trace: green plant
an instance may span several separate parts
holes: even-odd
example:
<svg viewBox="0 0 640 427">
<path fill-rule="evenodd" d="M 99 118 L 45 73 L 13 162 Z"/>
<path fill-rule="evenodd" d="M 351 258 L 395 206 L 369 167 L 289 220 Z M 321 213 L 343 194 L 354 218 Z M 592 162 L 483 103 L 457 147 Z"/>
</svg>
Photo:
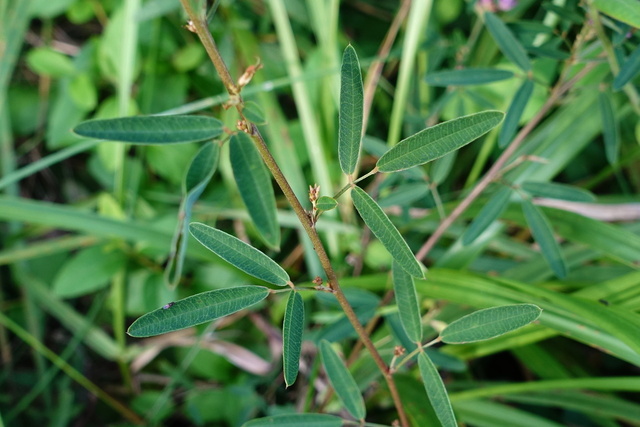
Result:
<svg viewBox="0 0 640 427">
<path fill-rule="evenodd" d="M 363 136 L 371 109 L 371 79 L 363 83 L 355 48 L 346 47 L 342 60 L 339 110 L 335 135 L 324 135 L 328 141 L 337 140 L 335 168 L 327 161 L 310 106 L 316 101 L 326 121 L 334 120 L 322 90 L 312 103 L 290 55 L 288 65 L 314 179 L 307 200 L 302 200 L 297 165 L 277 141 L 265 141 L 262 132 L 273 132 L 274 114 L 269 105 L 243 100 L 260 76 L 260 63 L 246 68 L 236 84 L 211 35 L 208 20 L 216 14 L 217 2 L 207 11 L 202 3 L 183 0 L 190 30 L 198 35 L 228 94 L 218 120 L 207 116 L 163 115 L 91 120 L 75 126 L 76 135 L 131 144 L 150 158 L 177 143 L 186 168 L 174 233 L 125 219 L 149 208 L 130 199 L 141 166 L 126 155 L 128 144 L 109 144 L 100 148 L 113 157 L 113 188 L 97 200 L 102 213 L 114 218 L 95 218 L 80 211 L 7 198 L 0 199 L 4 218 L 81 230 L 91 237 L 121 237 L 115 241 L 73 240 L 56 242 L 57 247 L 95 245 L 67 261 L 50 288 L 29 270 L 16 264 L 14 275 L 29 289 L 29 298 L 49 311 L 103 358 L 119 363 L 125 386 L 130 386 L 130 362 L 144 360 L 145 351 L 159 351 L 150 340 L 141 346 L 125 342 L 125 314 L 151 310 L 128 327 L 131 337 L 147 337 L 172 332 L 159 348 L 178 343 L 191 348 L 174 368 L 161 361 L 155 368 L 175 378 L 161 393 L 145 392 L 132 407 L 153 424 L 171 415 L 169 394 L 178 383 L 189 393 L 183 412 L 196 424 L 223 414 L 226 421 L 246 425 L 336 425 L 399 420 L 400 425 L 456 425 L 456 417 L 473 425 L 552 424 L 538 413 L 488 400 L 492 396 L 527 405 L 558 405 L 578 411 L 599 422 L 605 417 L 637 422 L 637 405 L 613 395 L 590 397 L 575 390 L 583 388 L 604 391 L 639 391 L 637 378 L 590 378 L 587 371 L 571 372 L 552 351 L 538 344 L 560 333 L 605 350 L 618 360 L 637 366 L 640 360 L 636 289 L 640 247 L 637 224 L 612 225 L 573 213 L 569 209 L 595 209 L 595 196 L 585 189 L 546 181 L 573 166 L 571 160 L 595 133 L 602 131 L 610 175 L 635 161 L 638 153 L 620 142 L 630 127 L 623 119 L 640 111 L 633 79 L 637 72 L 637 47 L 618 70 L 617 60 L 625 55 L 624 24 L 610 22 L 598 10 L 637 26 L 633 13 L 597 2 L 585 5 L 588 23 L 573 10 L 546 3 L 546 10 L 563 18 L 561 38 L 536 29 L 540 42 L 526 35 L 532 27 L 508 27 L 494 14 L 480 10 L 471 38 L 456 49 L 455 62 L 464 68 L 426 73 L 425 81 L 431 88 L 446 87 L 427 114 L 418 103 L 405 113 L 414 51 L 420 51 L 417 34 L 430 2 L 415 1 L 407 27 L 387 145 L 365 136 L 366 160 L 361 159 Z M 320 412 L 339 412 L 329 392 L 317 402 L 309 386 L 301 415 L 279 405 L 268 407 L 245 389 L 206 415 L 206 406 L 221 396 L 200 394 L 192 375 L 185 374 L 200 349 L 212 344 L 207 335 L 221 323 L 240 319 L 250 306 L 254 317 L 266 310 L 282 326 L 283 376 L 286 387 L 298 387 L 303 336 L 315 341 L 321 356 L 303 377 L 309 383 L 318 377 L 319 359 L 344 409 L 339 417 Z M 479 387 L 476 381 L 445 386 L 435 365 L 454 372 L 465 360 L 509 349 L 543 380 Z M 219 214 L 213 209 L 200 210 L 213 177 L 221 176 L 232 190 L 223 196 L 246 207 L 251 244 L 226 232 L 225 223 L 209 226 Z M 59 357 L 9 316 L 1 314 L 1 323 L 131 422 L 143 421 L 65 362 L 72 350 Z M 356 232 L 354 211 L 378 240 L 370 245 L 370 271 L 380 260 L 389 266 L 359 280 L 341 258 L 350 243 L 338 240 L 338 227 Z M 114 339 L 60 300 L 100 291 L 109 282 Z M 189 243 L 190 236 L 238 270 L 220 289 L 184 289 L 211 254 Z M 307 271 L 290 276 L 291 235 L 280 236 L 285 221 L 299 231 L 306 251 Z M 128 92 L 135 67 L 130 51 L 118 75 L 118 115 L 128 115 Z M 46 50 L 29 56 L 33 69 L 73 75 L 74 68 Z M 506 114 L 473 104 L 491 104 L 492 91 L 482 92 L 485 84 L 522 80 L 507 91 Z M 489 35 L 511 65 L 496 69 L 469 55 L 489 43 Z M 269 2 L 287 56 L 292 54 L 283 2 Z M 144 301 L 133 311 L 124 305 L 125 293 L 137 284 L 142 282 Z M 579 281 L 572 273 L 589 267 L 609 281 Z M 525 235 L 513 237 L 503 229 L 504 220 L 533 239 L 540 250 L 532 251 Z M 358 338 L 345 364 L 331 343 L 349 343 Z M 463 271 L 487 250 L 500 255 L 486 257 L 478 274 Z M 418 219 L 413 217 L 428 191 L 434 210 Z M 44 163 L 4 176 L 1 186 L 13 183 Z M 201 51 L 194 42 L 176 64 L 189 70 L 189 56 Z M 175 180 L 176 172 L 161 172 L 172 164 L 155 159 L 156 173 Z M 595 399 L 610 403 L 605 415 L 589 412 Z M 261 368 L 240 363 L 249 371 L 274 376 L 279 367 Z M 602 124 L 577 120 L 595 107 Z M 453 178 L 467 182 L 467 191 L 459 195 L 450 186 Z M 150 268 L 139 277 L 127 264 L 131 259 Z M 208 322 L 198 337 L 177 331 Z M 121 9 L 131 24 L 137 6 L 133 1 Z M 485 135 L 460 153 L 475 152 L 474 159 L 455 157 L 459 149 Z M 608 93 L 623 88 L 626 107 Z M 239 43 L 239 56 L 250 57 L 250 43 Z M 552 402 L 543 391 L 567 389 Z M 282 208 L 283 197 L 296 215 L 293 221 Z M 86 88 L 86 77 L 73 77 L 74 87 Z M 602 89 L 595 97 L 589 92 L 595 78 Z M 339 65 L 328 47 L 322 59 Z M 83 141 L 74 151 L 96 146 L 94 141 Z M 323 330 L 309 331 L 310 316 Z M 380 391 L 371 386 L 381 377 L 386 385 Z M 397 16 L 400 23 L 409 8 L 407 1 Z M 27 256 L 18 251 L 6 253 L 5 259 Z M 426 257 L 434 267 L 423 277 Z M 124 244 L 123 239 L 150 245 L 146 247 Z M 332 46 L 332 41 L 319 36 L 319 45 Z M 323 6 L 310 2 L 308 7 L 319 13 Z M 402 126 L 409 137 L 397 142 Z M 487 31 L 483 39 L 476 38 L 483 24 Z M 566 53 L 557 41 L 564 40 L 570 47 Z M 569 242 L 559 245 L 554 231 Z M 425 388 L 415 392 L 417 376 Z M 570 138 L 577 142 L 570 147 L 561 142 Z M 261 359 L 242 352 L 257 365 Z M 376 294 L 390 287 L 382 301 Z M 451 166 L 466 162 L 462 172 Z M 330 216 L 338 210 L 343 223 Z M 547 87 L 548 97 L 535 93 Z M 432 407 L 420 403 L 428 396 Z M 227 343 L 227 351 L 241 351 Z M 492 152 L 497 158 L 486 167 Z M 274 193 L 271 175 L 279 187 Z"/>
</svg>

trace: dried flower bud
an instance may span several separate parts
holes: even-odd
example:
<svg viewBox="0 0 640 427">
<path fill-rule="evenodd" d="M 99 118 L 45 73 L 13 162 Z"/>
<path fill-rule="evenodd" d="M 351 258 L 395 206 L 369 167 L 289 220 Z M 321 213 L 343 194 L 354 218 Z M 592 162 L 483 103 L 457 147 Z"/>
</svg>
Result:
<svg viewBox="0 0 640 427">
<path fill-rule="evenodd" d="M 237 84 L 239 88 L 246 86 L 251 80 L 257 71 L 263 67 L 260 61 L 259 57 L 256 63 L 257 64 L 249 66 L 238 80 Z"/>
</svg>

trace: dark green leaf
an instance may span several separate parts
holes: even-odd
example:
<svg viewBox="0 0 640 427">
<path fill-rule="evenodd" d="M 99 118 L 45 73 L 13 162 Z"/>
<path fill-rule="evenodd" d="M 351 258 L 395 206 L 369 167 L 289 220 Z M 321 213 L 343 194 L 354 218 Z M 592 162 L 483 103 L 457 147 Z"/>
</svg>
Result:
<svg viewBox="0 0 640 427">
<path fill-rule="evenodd" d="M 255 124 L 259 125 L 263 125 L 267 123 L 264 112 L 258 104 L 252 101 L 245 101 L 243 112 L 244 116 L 250 121 Z"/>
<path fill-rule="evenodd" d="M 128 329 L 128 334 L 134 337 L 144 337 L 153 336 L 186 328 L 207 322 L 239 311 L 265 299 L 269 293 L 268 288 L 256 286 L 242 286 L 205 292 L 168 304 L 137 319 Z"/>
<path fill-rule="evenodd" d="M 529 71 L 531 68 L 531 64 L 524 48 L 505 24 L 497 17 L 493 13 L 487 12 L 484 15 L 486 28 L 491 34 L 495 42 L 506 57 L 524 71 Z"/>
<path fill-rule="evenodd" d="M 521 188 L 533 196 L 580 202 L 592 202 L 596 200 L 596 197 L 589 191 L 581 188 L 563 184 L 544 182 L 535 182 L 530 181 L 522 183 Z"/>
<path fill-rule="evenodd" d="M 377 165 L 381 172 L 393 172 L 407 169 L 437 159 L 466 145 L 488 132 L 500 123 L 504 117 L 504 113 L 497 111 L 485 111 L 451 120 L 425 129 L 401 141 L 387 152 L 378 160 Z"/>
<path fill-rule="evenodd" d="M 188 238 L 188 225 L 190 221 L 193 206 L 199 198 L 211 179 L 217 167 L 220 148 L 218 144 L 214 143 L 206 143 L 196 154 L 192 160 L 183 183 L 183 201 L 181 207 L 181 211 L 178 216 L 178 221 L 172 242 L 172 249 L 165 270 L 165 278 L 170 287 L 176 286 L 181 277 L 184 260 L 186 254 Z"/>
<path fill-rule="evenodd" d="M 618 74 L 614 79 L 612 88 L 615 90 L 620 90 L 624 86 L 637 75 L 640 71 L 640 44 L 634 50 L 628 57 L 621 66 Z"/>
<path fill-rule="evenodd" d="M 457 423 L 446 389 L 436 368 L 425 352 L 420 352 L 418 359 L 420 373 L 431 405 L 435 412 L 443 427 L 457 427 Z"/>
<path fill-rule="evenodd" d="M 328 211 L 334 209 L 338 204 L 336 200 L 331 197 L 327 196 L 320 196 L 316 202 L 316 206 L 319 211 Z"/>
<path fill-rule="evenodd" d="M 407 244 L 390 220 L 373 199 L 364 191 L 357 186 L 352 189 L 351 195 L 355 206 L 365 223 L 371 230 L 389 252 L 397 263 L 408 273 L 415 277 L 423 278 L 422 268 Z"/>
<path fill-rule="evenodd" d="M 557 277 L 564 278 L 567 273 L 567 268 L 559 246 L 554 237 L 549 221 L 540 209 L 527 200 L 523 200 L 522 206 L 526 221 L 530 228 L 534 238 L 540 247 L 542 254 Z"/>
<path fill-rule="evenodd" d="M 497 219 L 498 219 L 508 205 L 511 194 L 511 188 L 505 187 L 494 194 L 484 206 L 474 219 L 462 236 L 462 241 L 463 245 L 469 245 Z"/>
<path fill-rule="evenodd" d="M 285 383 L 287 387 L 291 386 L 297 378 L 302 344 L 302 338 L 304 323 L 304 304 L 302 298 L 298 292 L 292 291 L 289 296 L 284 316 L 283 327 L 283 368 Z"/>
<path fill-rule="evenodd" d="M 612 17 L 619 21 L 626 23 L 636 28 L 640 28 L 640 8 L 637 0 L 593 0 L 593 6 L 599 10 L 599 11 Z"/>
<path fill-rule="evenodd" d="M 493 69 L 489 68 L 485 69 L 477 68 L 468 68 L 464 69 L 459 69 L 436 72 L 428 74 L 425 79 L 427 83 L 433 86 L 454 86 L 477 85 L 485 84 L 508 79 L 514 76 L 513 72 L 507 70 Z"/>
<path fill-rule="evenodd" d="M 619 148 L 620 144 L 620 139 L 618 127 L 618 123 L 615 116 L 611 99 L 608 95 L 603 92 L 599 92 L 599 106 L 602 119 L 603 133 L 605 148 L 605 152 L 608 162 L 613 165 L 618 161 Z"/>
<path fill-rule="evenodd" d="M 420 343 L 422 339 L 422 322 L 418 297 L 416 291 L 413 277 L 402 268 L 398 264 L 394 262 L 393 269 L 393 283 L 396 302 L 399 312 L 400 319 L 403 327 L 407 335 L 413 342 Z"/>
<path fill-rule="evenodd" d="M 215 118 L 203 116 L 140 116 L 101 120 L 92 120 L 81 123 L 73 129 L 75 133 L 85 137 L 136 144 L 161 144 L 184 143 L 202 141 L 215 138 L 221 134 L 223 129 L 223 123 Z"/>
<path fill-rule="evenodd" d="M 349 413 L 358 420 L 364 420 L 366 411 L 363 398 L 356 383 L 340 357 L 335 351 L 327 340 L 320 341 L 320 349 L 323 365 L 333 388 Z"/>
<path fill-rule="evenodd" d="M 351 174 L 355 171 L 360 153 L 363 121 L 363 86 L 359 62 L 354 48 L 350 44 L 344 51 L 342 63 L 341 74 L 340 108 L 339 117 L 339 160 L 342 171 L 347 175 Z"/>
<path fill-rule="evenodd" d="M 289 275 L 274 261 L 263 253 L 244 242 L 224 232 L 201 223 L 191 223 L 189 227 L 191 234 L 208 249 L 215 253 L 223 259 L 248 274 L 272 284 L 280 286 L 286 286 L 290 280 Z"/>
<path fill-rule="evenodd" d="M 510 143 L 517 131 L 520 119 L 533 92 L 534 86 L 533 81 L 526 79 L 516 93 L 507 111 L 504 122 L 500 131 L 498 139 L 499 147 L 503 148 Z"/>
<path fill-rule="evenodd" d="M 269 173 L 258 151 L 250 137 L 243 131 L 232 136 L 230 143 L 230 159 L 235 179 L 242 198 L 256 227 L 266 244 L 273 248 L 278 248 L 280 244 L 280 230 L 277 218 L 276 202 L 274 192 Z"/>
<path fill-rule="evenodd" d="M 271 416 L 252 420 L 244 424 L 243 427 L 298 427 L 302 426 L 307 427 L 338 427 L 342 426 L 342 419 L 338 417 L 326 414 L 287 414 Z"/>
<path fill-rule="evenodd" d="M 451 344 L 460 344 L 481 341 L 491 339 L 520 328 L 536 320 L 540 315 L 542 310 L 534 304 L 517 304 L 484 309 L 471 313 L 449 324 L 440 334 L 442 341 Z"/>
</svg>

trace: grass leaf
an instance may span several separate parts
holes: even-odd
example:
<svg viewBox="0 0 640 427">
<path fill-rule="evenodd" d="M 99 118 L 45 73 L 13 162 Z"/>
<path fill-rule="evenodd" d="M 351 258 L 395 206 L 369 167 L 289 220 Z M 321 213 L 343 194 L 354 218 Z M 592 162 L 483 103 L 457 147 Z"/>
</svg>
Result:
<svg viewBox="0 0 640 427">
<path fill-rule="evenodd" d="M 425 79 L 429 85 L 442 87 L 451 86 L 457 86 L 480 85 L 505 80 L 514 76 L 513 72 L 508 70 L 504 70 L 489 68 L 467 68 L 460 69 L 441 71 L 428 74 Z"/>
<path fill-rule="evenodd" d="M 560 278 L 564 278 L 567 273 L 567 267 L 561 252 L 560 247 L 553 234 L 549 221 L 540 209 L 527 200 L 523 200 L 522 205 L 523 211 L 526 221 L 530 228 L 534 238 L 540 247 L 542 254 L 555 274 Z"/>
</svg>

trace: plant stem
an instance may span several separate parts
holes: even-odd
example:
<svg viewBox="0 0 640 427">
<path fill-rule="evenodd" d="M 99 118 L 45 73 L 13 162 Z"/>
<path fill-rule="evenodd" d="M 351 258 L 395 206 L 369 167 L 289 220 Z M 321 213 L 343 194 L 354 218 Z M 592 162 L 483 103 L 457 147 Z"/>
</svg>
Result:
<svg viewBox="0 0 640 427">
<path fill-rule="evenodd" d="M 227 90 L 231 96 L 237 96 L 239 102 L 236 106 L 240 115 L 249 125 L 248 133 L 252 138 L 265 163 L 290 204 L 311 241 L 327 277 L 328 282 L 341 307 L 380 370 L 384 377 L 397 410 L 401 425 L 405 427 L 409 426 L 408 420 L 404 411 L 397 388 L 388 367 L 364 329 L 340 287 L 337 276 L 331 265 L 329 258 L 309 215 L 303 207 L 270 152 L 256 125 L 247 121 L 242 114 L 242 102 L 234 82 L 220 54 L 203 18 L 193 10 L 189 0 L 180 0 L 194 28 Z"/>
</svg>

